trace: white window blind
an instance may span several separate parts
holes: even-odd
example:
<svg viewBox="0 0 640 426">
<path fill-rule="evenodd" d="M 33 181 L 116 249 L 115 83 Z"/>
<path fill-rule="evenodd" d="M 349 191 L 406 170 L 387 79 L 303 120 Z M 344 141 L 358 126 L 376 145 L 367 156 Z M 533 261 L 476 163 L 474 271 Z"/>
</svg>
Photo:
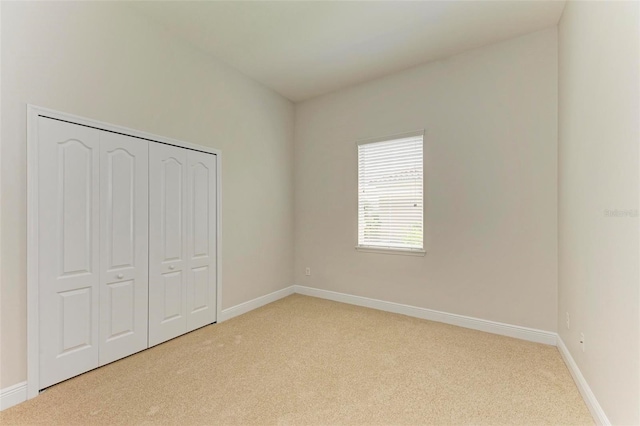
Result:
<svg viewBox="0 0 640 426">
<path fill-rule="evenodd" d="M 419 133 L 387 140 L 358 143 L 358 248 L 369 248 L 395 250 L 423 251 L 423 134 Z"/>
</svg>

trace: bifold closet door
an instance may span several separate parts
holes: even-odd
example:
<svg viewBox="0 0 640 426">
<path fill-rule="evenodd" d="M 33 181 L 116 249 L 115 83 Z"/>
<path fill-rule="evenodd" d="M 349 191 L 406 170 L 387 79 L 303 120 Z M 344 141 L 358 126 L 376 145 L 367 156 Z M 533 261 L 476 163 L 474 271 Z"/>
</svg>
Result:
<svg viewBox="0 0 640 426">
<path fill-rule="evenodd" d="M 38 120 L 38 184 L 39 284 L 40 388 L 46 387 L 146 348 L 148 316 L 148 142 L 142 140 L 40 116 Z"/>
<path fill-rule="evenodd" d="M 155 345 L 215 321 L 216 315 L 216 159 L 214 155 L 161 144 L 151 144 L 149 169 L 150 183 L 149 192 L 150 254 L 149 309 L 149 346 Z"/>
<path fill-rule="evenodd" d="M 99 364 L 103 365 L 142 350 L 148 347 L 148 147 L 147 141 L 109 132 L 100 132 L 100 247 L 100 329 Z"/>
<path fill-rule="evenodd" d="M 216 299 L 217 293 L 216 270 L 216 218 L 217 188 L 216 183 L 217 175 L 215 155 L 189 150 L 187 154 L 188 168 L 187 178 L 188 194 L 187 220 L 188 228 L 187 248 L 188 258 L 187 296 L 187 332 L 216 321 Z"/>
<path fill-rule="evenodd" d="M 149 262 L 149 347 L 183 334 L 186 330 L 187 260 L 187 150 L 163 144 L 152 144 L 149 148 Z"/>
<path fill-rule="evenodd" d="M 99 292 L 100 276 L 99 227 L 99 186 L 100 130 L 76 125 L 43 117 L 38 117 L 38 216 L 39 258 L 38 273 L 40 372 L 40 388 L 46 387 L 94 368 L 98 366 L 99 348 Z"/>
<path fill-rule="evenodd" d="M 217 183 L 216 156 L 40 116 L 37 123 L 38 198 L 37 203 L 38 273 L 39 385 L 41 389 L 216 321 L 216 235 Z"/>
</svg>

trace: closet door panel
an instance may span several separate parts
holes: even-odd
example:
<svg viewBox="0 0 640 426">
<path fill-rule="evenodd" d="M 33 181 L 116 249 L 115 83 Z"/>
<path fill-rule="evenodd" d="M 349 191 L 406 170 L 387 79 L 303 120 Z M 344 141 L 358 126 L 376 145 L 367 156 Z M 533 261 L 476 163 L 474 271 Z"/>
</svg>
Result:
<svg viewBox="0 0 640 426">
<path fill-rule="evenodd" d="M 216 204 L 217 200 L 216 187 L 217 174 L 216 169 L 216 156 L 195 151 L 188 151 L 188 262 L 187 307 L 187 330 L 190 331 L 216 321 Z"/>
<path fill-rule="evenodd" d="M 149 346 L 154 345 L 170 339 L 186 332 L 187 322 L 187 160 L 187 150 L 162 144 L 151 144 L 149 148 L 149 211 L 150 241 L 149 322 Z"/>
<path fill-rule="evenodd" d="M 148 300 L 148 141 L 108 132 L 100 132 L 101 233 L 100 338 L 99 363 L 103 365 L 147 348 Z"/>
<path fill-rule="evenodd" d="M 98 366 L 99 318 L 99 196 L 99 131 L 94 129 L 47 118 L 41 116 L 38 120 L 39 165 L 38 188 L 39 284 L 40 388 L 46 387 L 89 370 Z"/>
</svg>

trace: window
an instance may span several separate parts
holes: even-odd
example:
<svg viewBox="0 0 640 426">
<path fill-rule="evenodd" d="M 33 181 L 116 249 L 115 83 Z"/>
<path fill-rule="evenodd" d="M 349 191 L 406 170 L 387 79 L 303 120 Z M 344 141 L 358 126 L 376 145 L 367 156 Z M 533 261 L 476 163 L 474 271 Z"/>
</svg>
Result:
<svg viewBox="0 0 640 426">
<path fill-rule="evenodd" d="M 424 234 L 423 171 L 423 132 L 419 132 L 358 143 L 358 250 L 378 250 L 424 254 L 423 238 Z"/>
</svg>

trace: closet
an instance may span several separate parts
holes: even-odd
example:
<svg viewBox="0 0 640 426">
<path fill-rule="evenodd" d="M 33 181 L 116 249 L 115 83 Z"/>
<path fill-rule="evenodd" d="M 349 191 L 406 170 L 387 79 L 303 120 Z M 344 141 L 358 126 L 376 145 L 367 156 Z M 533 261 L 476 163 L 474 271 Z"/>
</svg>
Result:
<svg viewBox="0 0 640 426">
<path fill-rule="evenodd" d="M 215 197 L 211 196 L 211 188 L 215 188 L 215 159 L 212 155 L 161 144 L 150 144 L 149 169 L 150 184 L 149 208 L 152 213 L 149 217 L 150 243 L 149 257 L 150 261 L 149 275 L 150 282 L 158 284 L 149 286 L 149 346 L 155 345 L 179 335 L 211 323 L 216 303 L 216 287 L 209 284 L 215 277 L 215 240 L 210 233 L 215 229 Z"/>
<path fill-rule="evenodd" d="M 216 321 L 217 289 L 217 162 L 214 154 L 39 115 L 34 128 L 37 133 L 37 223 L 38 385 L 41 389 Z"/>
</svg>

